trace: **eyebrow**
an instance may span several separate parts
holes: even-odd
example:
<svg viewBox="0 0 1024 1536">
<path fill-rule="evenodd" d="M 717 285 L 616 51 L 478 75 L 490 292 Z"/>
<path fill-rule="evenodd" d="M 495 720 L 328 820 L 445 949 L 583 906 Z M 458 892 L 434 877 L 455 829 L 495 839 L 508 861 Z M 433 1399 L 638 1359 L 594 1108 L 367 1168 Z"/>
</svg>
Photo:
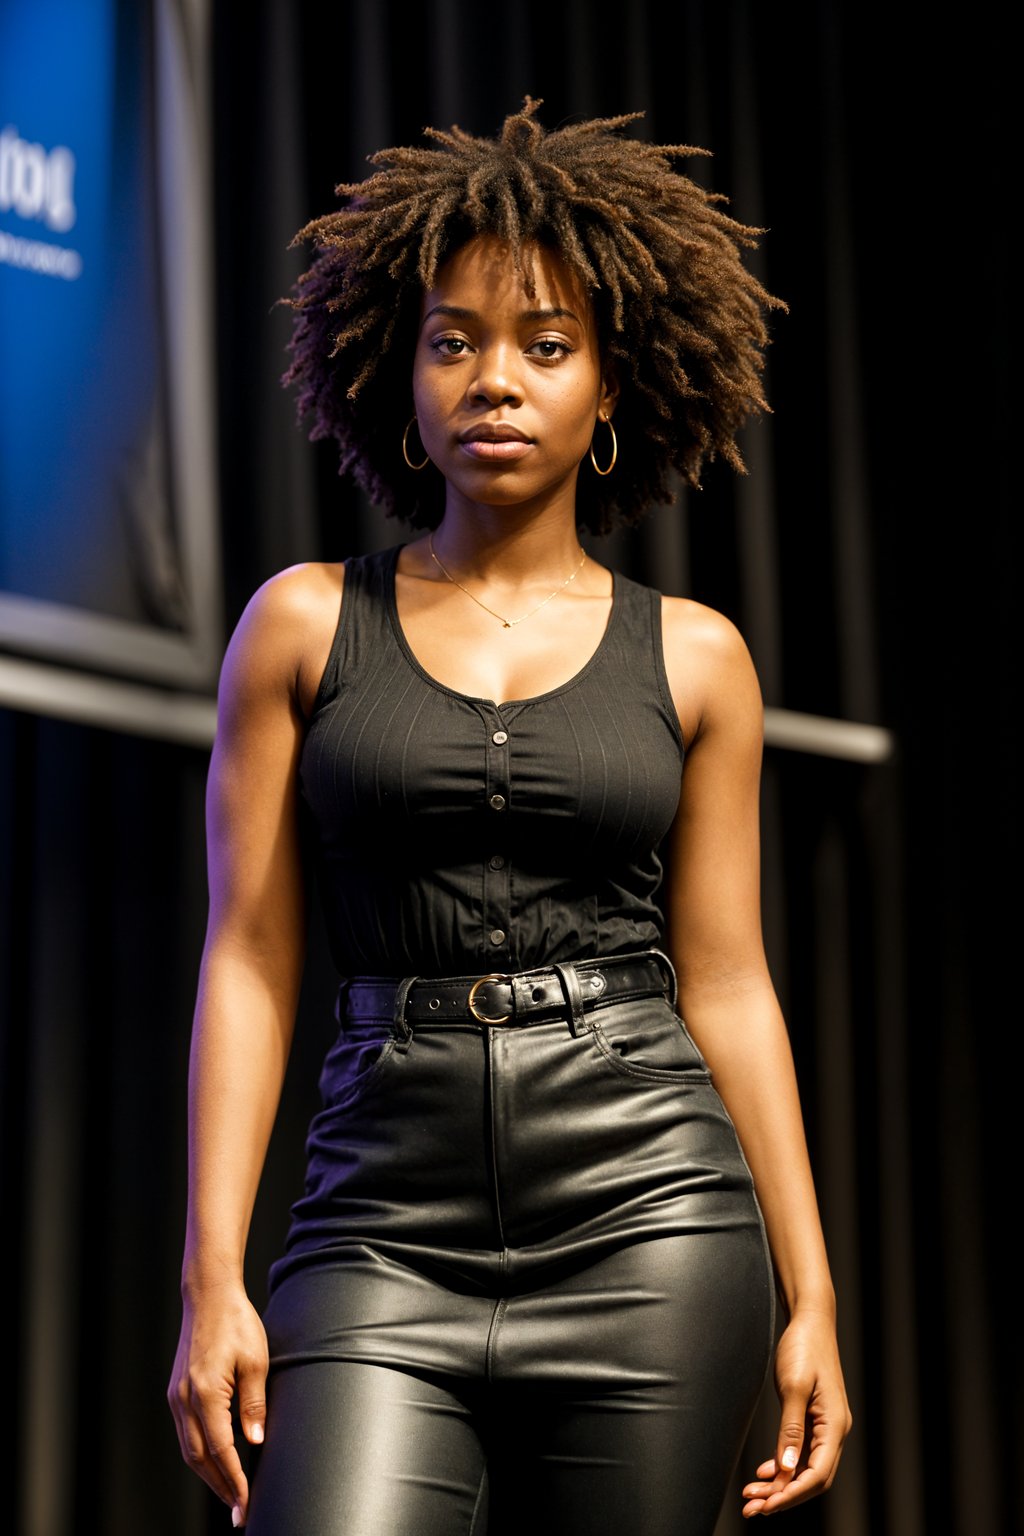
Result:
<svg viewBox="0 0 1024 1536">
<path fill-rule="evenodd" d="M 535 322 L 565 318 L 575 321 L 579 325 L 583 325 L 577 315 L 569 309 L 557 306 L 526 310 L 518 316 L 520 321 Z M 475 320 L 481 318 L 479 312 L 461 306 L 441 304 L 435 306 L 424 316 L 421 327 L 432 317 L 439 314 L 458 319 Z"/>
</svg>

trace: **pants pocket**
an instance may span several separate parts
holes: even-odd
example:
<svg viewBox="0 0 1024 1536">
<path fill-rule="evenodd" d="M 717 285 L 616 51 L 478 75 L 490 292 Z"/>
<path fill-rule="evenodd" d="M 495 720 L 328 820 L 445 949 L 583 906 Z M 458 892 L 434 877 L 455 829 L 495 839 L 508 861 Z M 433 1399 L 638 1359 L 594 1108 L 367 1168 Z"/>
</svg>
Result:
<svg viewBox="0 0 1024 1536">
<path fill-rule="evenodd" d="M 367 1024 L 352 1023 L 344 1026 L 324 1059 L 319 1081 L 320 1096 L 324 1109 L 338 1109 L 358 1099 L 383 1068 L 396 1043 L 390 1027 L 383 1023 L 375 1022 Z"/>
<path fill-rule="evenodd" d="M 610 1066 L 623 1075 L 659 1081 L 687 1080 L 707 1083 L 711 1072 L 682 1020 L 666 998 L 653 998 L 614 1005 L 608 1009 L 598 1010 L 592 1015 L 592 1028 L 595 1042 Z"/>
</svg>

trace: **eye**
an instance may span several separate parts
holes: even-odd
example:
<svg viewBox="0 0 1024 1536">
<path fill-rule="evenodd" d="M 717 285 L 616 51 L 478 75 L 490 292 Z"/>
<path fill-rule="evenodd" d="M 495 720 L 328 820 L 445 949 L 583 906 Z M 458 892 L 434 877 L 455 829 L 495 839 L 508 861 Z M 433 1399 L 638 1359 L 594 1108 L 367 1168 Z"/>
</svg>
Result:
<svg viewBox="0 0 1024 1536">
<path fill-rule="evenodd" d="M 552 338 L 542 338 L 532 344 L 528 351 L 536 354 L 539 349 L 539 356 L 544 360 L 557 360 L 561 357 L 570 356 L 574 349 L 565 342 Z"/>
<path fill-rule="evenodd" d="M 429 343 L 430 350 L 440 357 L 457 357 L 463 355 L 470 345 L 465 338 L 454 335 L 443 335 L 432 339 Z"/>
</svg>

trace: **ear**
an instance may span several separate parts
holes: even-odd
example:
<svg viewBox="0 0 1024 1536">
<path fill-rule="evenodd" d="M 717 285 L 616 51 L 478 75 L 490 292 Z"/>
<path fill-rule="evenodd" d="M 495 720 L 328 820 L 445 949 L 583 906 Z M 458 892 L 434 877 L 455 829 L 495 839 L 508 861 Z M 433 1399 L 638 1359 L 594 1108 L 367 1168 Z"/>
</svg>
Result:
<svg viewBox="0 0 1024 1536">
<path fill-rule="evenodd" d="M 599 414 L 606 419 L 610 419 L 616 406 L 620 391 L 617 377 L 614 368 L 606 363 L 602 384 L 602 389 L 598 407 Z"/>
</svg>

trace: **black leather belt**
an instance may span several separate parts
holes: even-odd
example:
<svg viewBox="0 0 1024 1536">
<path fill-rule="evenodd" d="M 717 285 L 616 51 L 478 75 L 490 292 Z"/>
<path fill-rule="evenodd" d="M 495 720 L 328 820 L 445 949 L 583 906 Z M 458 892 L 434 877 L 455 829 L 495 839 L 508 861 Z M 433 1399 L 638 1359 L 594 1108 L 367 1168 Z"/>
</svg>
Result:
<svg viewBox="0 0 1024 1536">
<path fill-rule="evenodd" d="M 677 991 L 675 974 L 670 961 L 660 950 L 652 950 L 566 962 L 519 972 L 435 978 L 407 977 L 400 980 L 372 976 L 352 977 L 341 985 L 337 1010 L 339 1021 L 346 1011 L 358 1017 L 392 1018 L 399 1033 L 406 1037 L 414 1025 L 442 1024 L 524 1026 L 542 1023 L 568 1012 L 574 1028 L 587 1028 L 584 1015 L 599 1006 L 667 993 L 674 1007 Z"/>
</svg>

